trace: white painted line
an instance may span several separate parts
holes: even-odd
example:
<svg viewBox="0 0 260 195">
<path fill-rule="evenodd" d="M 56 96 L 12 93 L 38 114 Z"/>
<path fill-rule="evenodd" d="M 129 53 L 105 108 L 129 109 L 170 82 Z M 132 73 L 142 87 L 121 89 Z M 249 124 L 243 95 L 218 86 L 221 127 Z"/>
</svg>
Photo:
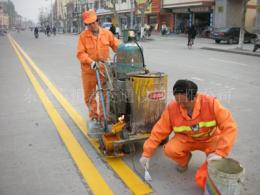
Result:
<svg viewBox="0 0 260 195">
<path fill-rule="evenodd" d="M 225 63 L 235 64 L 243 66 L 250 66 L 247 64 L 241 63 L 233 61 L 226 60 L 222 60 L 214 58 L 210 58 L 209 60 L 222 62 Z"/>
<path fill-rule="evenodd" d="M 203 81 L 205 80 L 197 77 L 191 77 L 192 80 Z"/>
</svg>

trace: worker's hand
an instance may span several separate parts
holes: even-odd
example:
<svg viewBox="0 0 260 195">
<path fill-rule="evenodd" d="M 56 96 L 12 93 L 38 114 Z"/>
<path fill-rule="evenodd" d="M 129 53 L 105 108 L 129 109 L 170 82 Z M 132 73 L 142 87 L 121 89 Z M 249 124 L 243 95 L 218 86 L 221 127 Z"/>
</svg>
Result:
<svg viewBox="0 0 260 195">
<path fill-rule="evenodd" d="M 143 168 L 149 169 L 149 164 L 150 158 L 149 158 L 142 156 L 139 161 Z"/>
<path fill-rule="evenodd" d="M 97 67 L 97 62 L 94 61 L 90 64 L 91 68 L 91 69 L 95 70 L 98 66 Z"/>
<path fill-rule="evenodd" d="M 207 162 L 211 161 L 212 160 L 219 160 L 223 158 L 223 157 L 214 153 L 210 153 L 207 157 Z"/>
</svg>

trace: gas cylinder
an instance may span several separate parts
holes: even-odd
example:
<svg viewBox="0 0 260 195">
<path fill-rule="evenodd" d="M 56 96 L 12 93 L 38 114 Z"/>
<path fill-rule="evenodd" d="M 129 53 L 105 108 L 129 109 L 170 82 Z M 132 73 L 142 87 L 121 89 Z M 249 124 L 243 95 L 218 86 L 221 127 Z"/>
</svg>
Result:
<svg viewBox="0 0 260 195">
<path fill-rule="evenodd" d="M 141 71 L 144 69 L 144 62 L 142 50 L 141 46 L 136 42 L 136 39 L 135 32 L 131 30 L 128 30 L 124 31 L 124 43 L 120 44 L 118 50 L 116 60 L 116 66 L 117 78 L 121 80 L 124 79 L 128 78 L 127 74 L 136 72 Z"/>
</svg>

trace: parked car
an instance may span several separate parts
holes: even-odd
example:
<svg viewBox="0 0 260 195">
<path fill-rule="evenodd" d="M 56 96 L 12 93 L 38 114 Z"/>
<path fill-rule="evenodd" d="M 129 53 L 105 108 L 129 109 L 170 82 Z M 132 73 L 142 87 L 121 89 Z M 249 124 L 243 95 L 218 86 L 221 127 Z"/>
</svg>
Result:
<svg viewBox="0 0 260 195">
<path fill-rule="evenodd" d="M 254 52 L 258 49 L 260 48 L 260 34 L 257 34 L 257 37 L 254 42 L 254 47 L 253 52 Z"/>
<path fill-rule="evenodd" d="M 7 32 L 7 30 L 2 28 L 0 30 L 0 36 L 4 36 Z"/>
<path fill-rule="evenodd" d="M 220 43 L 222 41 L 226 41 L 228 44 L 237 43 L 239 42 L 240 28 L 238 27 L 226 27 L 224 28 L 218 28 L 213 31 L 211 35 L 211 38 L 215 40 L 216 43 Z M 250 33 L 246 31 L 245 30 L 244 41 L 245 43 L 249 43 L 252 42 L 253 44 L 253 40 L 256 38 L 256 34 Z"/>
<path fill-rule="evenodd" d="M 102 22 L 102 27 L 108 30 L 110 30 L 110 28 L 112 25 L 112 23 L 110 22 L 104 22 L 103 24 Z"/>
</svg>

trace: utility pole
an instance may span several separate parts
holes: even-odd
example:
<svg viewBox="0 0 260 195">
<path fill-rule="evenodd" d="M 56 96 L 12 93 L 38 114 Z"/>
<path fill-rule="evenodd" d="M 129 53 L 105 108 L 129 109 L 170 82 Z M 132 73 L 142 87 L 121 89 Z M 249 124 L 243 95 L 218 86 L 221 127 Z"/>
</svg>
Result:
<svg viewBox="0 0 260 195">
<path fill-rule="evenodd" d="M 247 4 L 249 0 L 243 0 L 242 5 L 242 13 L 241 22 L 240 31 L 239 42 L 238 47 L 239 49 L 243 49 L 244 36 L 245 32 L 245 20 L 247 8 Z"/>
<path fill-rule="evenodd" d="M 51 29 L 53 26 L 53 9 L 52 0 L 51 1 Z"/>
<path fill-rule="evenodd" d="M 130 28 L 133 29 L 133 25 L 134 15 L 134 0 L 130 0 L 131 5 L 131 9 L 130 22 Z"/>
<path fill-rule="evenodd" d="M 260 33 L 260 0 L 257 0 L 256 5 L 256 23 L 255 28 L 256 32 Z"/>
</svg>

